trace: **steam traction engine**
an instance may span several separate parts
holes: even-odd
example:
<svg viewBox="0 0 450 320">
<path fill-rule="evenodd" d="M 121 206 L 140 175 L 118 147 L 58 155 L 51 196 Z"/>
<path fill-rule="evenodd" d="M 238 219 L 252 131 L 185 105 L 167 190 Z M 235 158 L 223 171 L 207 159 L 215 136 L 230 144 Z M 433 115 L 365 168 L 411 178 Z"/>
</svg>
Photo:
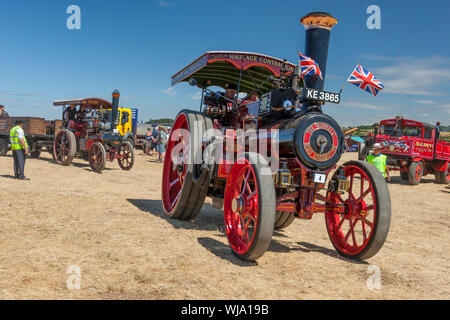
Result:
<svg viewBox="0 0 450 320">
<path fill-rule="evenodd" d="M 208 52 L 173 76 L 172 84 L 186 81 L 203 89 L 203 105 L 200 111 L 182 110 L 175 119 L 165 157 L 162 182 L 162 202 L 165 213 L 171 218 L 189 220 L 195 218 L 201 209 L 206 197 L 210 196 L 214 207 L 224 208 L 225 228 L 232 252 L 242 260 L 254 260 L 262 256 L 269 246 L 274 230 L 286 228 L 296 218 L 311 219 L 314 213 L 324 213 L 327 230 L 332 244 L 341 255 L 355 259 L 368 259 L 380 250 L 387 236 L 390 223 L 390 196 L 386 183 L 378 170 L 370 164 L 359 161 L 349 161 L 336 168 L 344 148 L 344 137 L 340 126 L 329 116 L 321 112 L 324 102 L 339 103 L 339 94 L 323 92 L 324 81 L 314 76 L 300 78 L 298 67 L 286 61 L 263 55 L 244 52 L 222 52 Z M 315 12 L 303 17 L 301 21 L 306 30 L 306 54 L 317 62 L 325 76 L 330 31 L 338 21 L 327 13 Z M 209 90 L 211 86 L 222 87 L 228 92 L 247 93 L 243 98 Z"/>
<path fill-rule="evenodd" d="M 104 169 L 107 160 L 112 161 L 117 160 L 120 167 L 124 170 L 130 170 L 134 164 L 134 149 L 130 142 L 126 140 L 116 129 L 118 106 L 120 94 L 117 90 L 112 93 L 112 103 L 106 100 L 97 98 L 87 98 L 83 99 L 58 101 L 54 102 L 54 106 L 64 106 L 63 113 L 64 124 L 62 130 L 55 136 L 53 151 L 53 157 L 58 164 L 67 165 L 77 156 L 88 161 L 90 166 L 94 171 L 99 173 Z M 71 108 L 75 111 L 77 115 L 75 120 L 68 120 L 67 115 Z"/>
</svg>

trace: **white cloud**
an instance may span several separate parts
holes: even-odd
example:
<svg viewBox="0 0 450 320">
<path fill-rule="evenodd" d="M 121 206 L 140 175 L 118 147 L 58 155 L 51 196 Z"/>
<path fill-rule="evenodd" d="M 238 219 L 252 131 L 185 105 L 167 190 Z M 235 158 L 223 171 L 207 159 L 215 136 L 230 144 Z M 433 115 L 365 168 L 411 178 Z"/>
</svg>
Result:
<svg viewBox="0 0 450 320">
<path fill-rule="evenodd" d="M 445 94 L 439 88 L 450 84 L 450 59 L 442 57 L 416 58 L 410 57 L 393 58 L 385 57 L 386 62 L 391 64 L 384 67 L 374 69 L 373 71 L 377 77 L 385 85 L 384 93 L 405 94 L 432 96 L 437 96 Z M 383 57 L 377 57 L 372 59 L 381 61 Z"/>
<path fill-rule="evenodd" d="M 159 0 L 157 3 L 158 6 L 161 7 L 170 7 L 175 5 L 174 3 L 170 3 L 166 1 L 162 0 Z"/>
<path fill-rule="evenodd" d="M 200 100 L 202 96 L 202 95 L 201 91 L 196 91 L 198 92 L 194 92 L 196 93 L 194 94 L 189 93 L 188 96 L 192 99 L 196 100 Z"/>
<path fill-rule="evenodd" d="M 438 103 L 436 101 L 426 100 L 413 100 L 411 101 L 419 104 L 423 104 L 430 105 Z"/>
<path fill-rule="evenodd" d="M 386 106 L 382 105 L 369 103 L 356 101 L 346 101 L 344 102 L 343 102 L 338 105 L 339 107 L 352 108 L 362 109 L 373 110 L 385 110 L 387 109 Z"/>
<path fill-rule="evenodd" d="M 169 87 L 169 88 L 162 90 L 162 93 L 167 95 L 170 96 L 175 96 L 176 94 L 176 92 L 175 92 L 173 87 Z"/>
</svg>

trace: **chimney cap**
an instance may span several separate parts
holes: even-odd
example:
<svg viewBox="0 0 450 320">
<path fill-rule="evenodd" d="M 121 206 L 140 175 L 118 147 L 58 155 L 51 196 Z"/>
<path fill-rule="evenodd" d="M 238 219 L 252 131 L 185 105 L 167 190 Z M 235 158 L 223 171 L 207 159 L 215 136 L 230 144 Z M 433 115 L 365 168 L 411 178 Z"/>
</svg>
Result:
<svg viewBox="0 0 450 320">
<path fill-rule="evenodd" d="M 323 28 L 331 30 L 332 27 L 338 23 L 337 19 L 335 18 L 330 14 L 326 12 L 311 12 L 305 16 L 300 19 L 300 22 L 304 25 L 306 29 L 313 28 Z"/>
</svg>

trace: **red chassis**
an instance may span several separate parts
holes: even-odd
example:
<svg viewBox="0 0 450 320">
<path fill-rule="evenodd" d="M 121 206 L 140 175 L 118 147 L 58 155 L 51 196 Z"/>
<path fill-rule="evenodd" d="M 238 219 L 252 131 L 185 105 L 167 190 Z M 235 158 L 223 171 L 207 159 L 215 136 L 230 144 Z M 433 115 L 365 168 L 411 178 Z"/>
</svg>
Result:
<svg viewBox="0 0 450 320">
<path fill-rule="evenodd" d="M 408 180 L 410 184 L 416 185 L 421 182 L 422 177 L 428 174 L 434 174 L 436 183 L 446 184 L 450 183 L 450 143 L 436 139 L 436 129 L 432 125 L 422 122 L 405 119 L 387 119 L 380 122 L 380 128 L 374 141 L 379 143 L 383 146 L 382 153 L 388 155 L 388 161 L 389 169 L 400 171 L 402 180 Z"/>
</svg>

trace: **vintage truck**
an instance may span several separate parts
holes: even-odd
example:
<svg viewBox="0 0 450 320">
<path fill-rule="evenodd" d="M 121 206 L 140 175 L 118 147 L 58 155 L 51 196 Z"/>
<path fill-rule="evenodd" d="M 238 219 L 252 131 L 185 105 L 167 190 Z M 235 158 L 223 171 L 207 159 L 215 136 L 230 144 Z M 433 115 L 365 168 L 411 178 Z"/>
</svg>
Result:
<svg viewBox="0 0 450 320">
<path fill-rule="evenodd" d="M 415 185 L 419 184 L 423 176 L 430 174 L 434 174 L 436 183 L 442 184 L 446 184 L 450 183 L 450 143 L 441 140 L 436 135 L 436 129 L 433 125 L 423 122 L 400 118 L 387 119 L 380 122 L 379 128 L 375 133 L 375 142 L 379 143 L 383 146 L 382 153 L 388 156 L 387 164 L 390 170 L 395 170 L 400 171 L 401 179 L 408 180 L 410 184 Z"/>
</svg>

